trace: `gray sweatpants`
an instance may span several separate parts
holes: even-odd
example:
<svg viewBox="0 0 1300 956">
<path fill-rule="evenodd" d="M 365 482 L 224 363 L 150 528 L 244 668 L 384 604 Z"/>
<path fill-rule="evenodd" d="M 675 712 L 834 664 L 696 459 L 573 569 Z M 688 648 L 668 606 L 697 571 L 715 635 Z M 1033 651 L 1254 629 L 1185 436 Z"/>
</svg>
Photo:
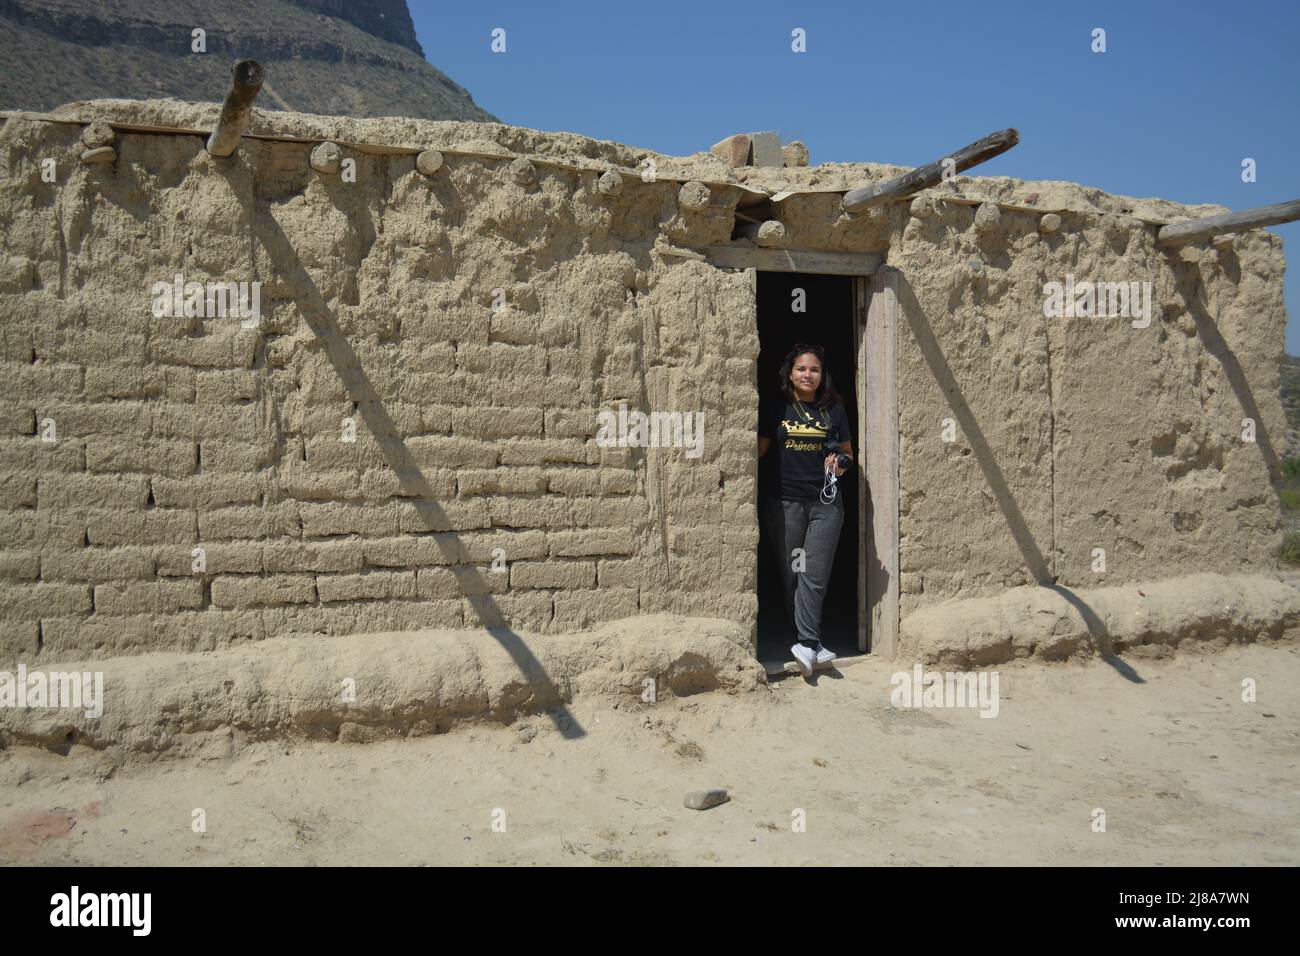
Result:
<svg viewBox="0 0 1300 956">
<path fill-rule="evenodd" d="M 819 644 L 822 606 L 844 517 L 842 491 L 829 506 L 818 499 L 809 501 L 769 498 L 762 498 L 764 516 L 781 576 L 784 603 L 788 620 L 795 630 L 799 641 L 811 645 Z M 799 572 L 798 556 L 791 552 L 803 548 L 803 570 Z"/>
</svg>

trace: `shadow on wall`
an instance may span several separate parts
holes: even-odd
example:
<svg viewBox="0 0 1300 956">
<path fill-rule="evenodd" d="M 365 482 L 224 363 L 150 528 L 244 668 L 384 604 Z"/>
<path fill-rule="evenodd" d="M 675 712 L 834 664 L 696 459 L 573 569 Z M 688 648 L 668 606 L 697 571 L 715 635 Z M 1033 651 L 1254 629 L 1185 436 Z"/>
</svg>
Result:
<svg viewBox="0 0 1300 956">
<path fill-rule="evenodd" d="M 1186 265 L 1177 258 L 1177 249 L 1167 255 L 1176 278 L 1176 288 L 1184 305 L 1196 324 L 1198 336 L 1207 351 L 1219 362 L 1244 414 L 1255 422 L 1255 442 L 1263 456 L 1273 490 L 1280 500 L 1282 471 L 1279 457 L 1268 433 L 1246 376 L 1238 360 L 1219 330 L 1217 321 L 1210 315 L 1199 293 L 1203 287 L 1199 267 Z"/>
<path fill-rule="evenodd" d="M 413 505 L 430 531 L 449 524 L 430 484 L 421 472 L 348 341 L 290 241 L 272 215 L 264 209 L 259 211 L 256 225 L 278 271 L 301 292 L 296 301 L 313 333 L 320 339 L 334 368 L 404 490 L 414 496 Z M 497 640 L 510 655 L 561 734 L 568 739 L 582 738 L 586 732 L 564 704 L 558 688 L 520 636 L 504 623 L 504 616 L 490 594 L 465 595 L 488 633 Z M 436 537 L 440 549 L 455 563 L 454 546 Z"/>
<path fill-rule="evenodd" d="M 1038 585 L 1053 590 L 1077 610 L 1085 622 L 1092 640 L 1103 660 L 1132 683 L 1145 683 L 1140 675 L 1116 655 L 1103 619 L 1086 602 L 1070 589 L 1057 583 L 1019 508 L 989 445 L 964 396 L 905 273 L 900 272 L 898 290 L 900 308 L 905 314 L 914 339 L 965 437 L 969 442 L 989 488 L 992 492 L 1027 568 Z"/>
</svg>

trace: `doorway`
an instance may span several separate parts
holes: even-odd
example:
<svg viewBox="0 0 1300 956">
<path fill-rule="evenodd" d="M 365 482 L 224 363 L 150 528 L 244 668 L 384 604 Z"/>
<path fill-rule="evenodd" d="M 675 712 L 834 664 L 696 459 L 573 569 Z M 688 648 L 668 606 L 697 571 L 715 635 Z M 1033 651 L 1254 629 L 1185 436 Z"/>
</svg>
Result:
<svg viewBox="0 0 1300 956">
<path fill-rule="evenodd" d="M 758 271 L 756 275 L 757 321 L 760 349 L 757 365 L 757 386 L 760 403 L 778 397 L 778 371 L 787 352 L 796 343 L 820 344 L 826 351 L 826 370 L 842 400 L 850 424 L 855 457 L 863 447 L 859 408 L 858 327 L 856 306 L 860 295 L 857 276 Z M 838 493 L 844 505 L 844 519 L 823 604 L 822 643 L 843 658 L 860 654 L 860 634 L 868 625 L 860 608 L 859 591 L 866 570 L 861 566 L 866 518 L 859 493 L 859 468 L 852 469 L 839 479 Z M 778 568 L 765 523 L 760 521 L 757 584 L 758 595 L 757 658 L 768 666 L 794 662 L 789 649 L 795 638 L 782 605 Z M 771 457 L 780 453 L 774 442 L 758 469 L 758 496 L 776 495 Z"/>
</svg>

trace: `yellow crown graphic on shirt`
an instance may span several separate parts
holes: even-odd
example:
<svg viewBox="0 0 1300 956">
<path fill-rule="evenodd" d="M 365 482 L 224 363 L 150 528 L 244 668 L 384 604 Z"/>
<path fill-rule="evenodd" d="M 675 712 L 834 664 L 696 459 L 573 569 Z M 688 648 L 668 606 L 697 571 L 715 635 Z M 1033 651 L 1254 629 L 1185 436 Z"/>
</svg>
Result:
<svg viewBox="0 0 1300 956">
<path fill-rule="evenodd" d="M 783 420 L 782 425 L 785 429 L 788 436 L 794 437 L 823 438 L 827 436 L 829 423 L 814 422 L 810 423 Z"/>
</svg>

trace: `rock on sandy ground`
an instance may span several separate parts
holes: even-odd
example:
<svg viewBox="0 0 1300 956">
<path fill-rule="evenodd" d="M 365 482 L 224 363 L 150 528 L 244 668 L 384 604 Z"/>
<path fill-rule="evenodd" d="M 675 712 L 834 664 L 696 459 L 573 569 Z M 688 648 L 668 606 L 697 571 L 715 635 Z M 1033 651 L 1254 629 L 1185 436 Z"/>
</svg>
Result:
<svg viewBox="0 0 1300 956">
<path fill-rule="evenodd" d="M 373 743 L 258 744 L 233 757 L 133 763 L 118 769 L 77 745 L 65 756 L 22 747 L 0 755 L 0 860 L 10 864 L 604 864 L 1300 864 L 1300 645 L 1283 642 L 1149 661 L 1008 665 L 999 669 L 1001 704 L 996 719 L 982 719 L 976 710 L 890 708 L 890 675 L 905 666 L 866 660 L 809 684 L 794 676 L 750 695 L 708 693 L 662 703 L 613 706 L 606 698 L 584 698 L 569 708 L 573 726 L 538 715 L 502 725 L 464 725 L 438 736 Z M 681 806 L 686 790 L 728 788 L 732 801 L 702 813 Z M 1245 677 L 1258 683 L 1258 703 L 1240 700 Z M 1095 809 L 1105 810 L 1106 832 L 1092 832 Z M 206 833 L 191 829 L 196 807 L 206 814 Z M 802 809 L 807 831 L 791 828 Z"/>
</svg>

